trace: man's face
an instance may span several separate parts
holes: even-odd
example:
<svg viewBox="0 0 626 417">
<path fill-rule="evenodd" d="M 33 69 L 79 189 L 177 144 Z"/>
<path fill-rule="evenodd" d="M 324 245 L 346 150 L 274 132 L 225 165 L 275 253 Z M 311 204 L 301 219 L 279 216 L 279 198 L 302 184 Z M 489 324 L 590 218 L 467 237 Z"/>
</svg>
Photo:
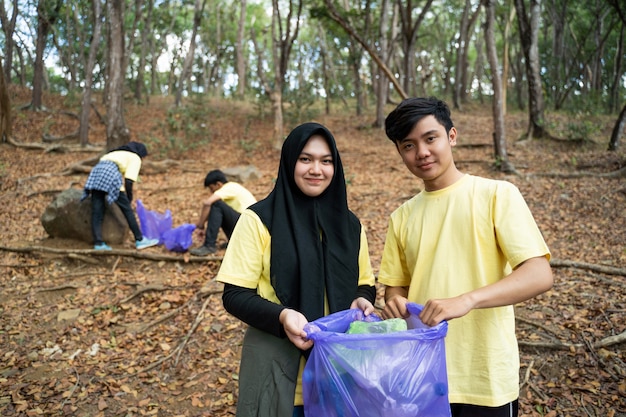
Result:
<svg viewBox="0 0 626 417">
<path fill-rule="evenodd" d="M 222 183 L 218 181 L 217 183 L 209 184 L 208 187 L 211 192 L 212 193 L 213 193 L 219 189 L 220 189 L 223 184 Z"/>
<path fill-rule="evenodd" d="M 423 180 L 427 191 L 431 191 L 443 188 L 451 184 L 449 182 L 451 170 L 454 166 L 452 154 L 452 147 L 456 145 L 456 130 L 453 126 L 448 135 L 444 126 L 439 123 L 434 116 L 430 115 L 420 120 L 414 127 L 407 137 L 395 143 L 404 163 L 411 173 Z"/>
</svg>

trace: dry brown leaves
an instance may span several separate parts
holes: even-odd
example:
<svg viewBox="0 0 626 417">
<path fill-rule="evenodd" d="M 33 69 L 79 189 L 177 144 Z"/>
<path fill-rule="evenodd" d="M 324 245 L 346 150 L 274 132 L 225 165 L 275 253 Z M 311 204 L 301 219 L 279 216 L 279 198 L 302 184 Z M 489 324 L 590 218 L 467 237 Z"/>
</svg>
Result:
<svg viewBox="0 0 626 417">
<path fill-rule="evenodd" d="M 85 243 L 48 239 L 38 219 L 56 191 L 84 184 L 85 175 L 53 175 L 94 153 L 48 153 L 1 144 L 0 165 L 1 270 L 0 293 L 0 415 L 17 416 L 62 415 L 107 416 L 155 415 L 166 416 L 233 416 L 237 399 L 238 365 L 244 325 L 225 312 L 221 303 L 221 286 L 213 281 L 220 262 L 187 263 L 182 255 L 176 262 L 159 262 L 129 257 L 94 257 L 44 253 L 18 253 L 6 248 L 36 245 L 70 249 L 89 249 Z M 623 342 L 600 348 L 593 346 L 603 339 L 626 332 L 626 290 L 623 276 L 609 275 L 578 268 L 555 268 L 555 286 L 551 291 L 516 307 L 521 351 L 522 416 L 626 416 L 626 359 Z M 522 189 L 555 258 L 618 267 L 626 266 L 626 199 L 624 178 L 529 176 L 540 173 L 608 172 L 625 163 L 624 153 L 605 153 L 612 120 L 608 119 L 598 134 L 598 144 L 571 145 L 551 142 L 516 143 L 527 121 L 524 113 L 507 116 L 510 160 L 525 176 L 503 175 L 492 167 L 491 147 L 459 147 L 455 152 L 459 167 L 466 172 L 509 180 Z M 153 160 L 170 157 L 180 162 L 166 173 L 144 172 L 137 193 L 149 210 L 172 210 L 175 226 L 196 219 L 204 174 L 211 168 L 254 164 L 265 176 L 246 184 L 260 199 L 271 190 L 279 155 L 272 147 L 270 119 L 261 117 L 250 106 L 210 101 L 207 119 L 207 144 L 180 154 L 159 156 L 153 143 Z M 366 226 L 374 269 L 378 269 L 389 213 L 421 188 L 404 168 L 394 148 L 381 131 L 369 128 L 370 116 L 337 115 L 317 117 L 336 134 L 345 168 L 351 207 Z M 25 142 L 40 142 L 44 132 L 59 136 L 76 130 L 73 118 L 16 110 L 14 125 L 15 138 Z M 151 138 L 167 143 L 160 130 L 170 102 L 153 98 L 150 107 L 128 105 L 126 120 L 136 141 Z M 461 144 L 490 144 L 491 121 L 487 107 L 455 115 Z M 90 142 L 104 144 L 104 129 L 94 116 Z M 67 106 L 58 97 L 45 97 L 46 106 L 60 110 Z M 13 91 L 15 105 L 29 101 L 26 93 Z M 148 286 L 152 289 L 129 299 L 138 289 Z M 160 247 L 146 250 L 161 254 L 167 251 Z M 130 241 L 122 247 L 132 249 Z"/>
</svg>

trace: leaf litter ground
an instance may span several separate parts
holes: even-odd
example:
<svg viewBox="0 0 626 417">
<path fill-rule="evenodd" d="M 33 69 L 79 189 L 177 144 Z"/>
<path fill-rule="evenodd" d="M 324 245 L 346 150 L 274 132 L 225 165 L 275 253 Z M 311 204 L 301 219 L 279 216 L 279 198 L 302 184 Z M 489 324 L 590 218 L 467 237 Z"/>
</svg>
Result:
<svg viewBox="0 0 626 417">
<path fill-rule="evenodd" d="M 82 242 L 49 238 L 38 220 L 55 194 L 69 187 L 81 188 L 87 174 L 57 175 L 68 167 L 98 154 L 91 152 L 48 152 L 0 144 L 1 291 L 0 294 L 0 416 L 72 415 L 83 416 L 227 416 L 235 414 L 240 348 L 245 326 L 224 311 L 221 302 L 221 286 L 214 281 L 220 259 L 190 262 L 188 257 L 157 246 L 138 253 L 145 255 L 164 255 L 163 259 L 118 255 L 94 256 L 80 252 L 92 246 Z M 488 106 L 453 114 L 461 136 L 454 156 L 463 172 L 508 180 L 520 187 L 556 259 L 570 262 L 554 268 L 555 286 L 551 291 L 516 307 L 521 354 L 521 416 L 626 416 L 626 357 L 623 343 L 601 344 L 626 332 L 626 285 L 619 269 L 626 265 L 626 185 L 623 177 L 610 178 L 579 173 L 606 174 L 624 166 L 624 154 L 604 152 L 610 131 L 610 120 L 603 120 L 597 143 L 573 143 L 549 141 L 517 142 L 527 123 L 523 113 L 507 115 L 508 148 L 511 160 L 522 175 L 504 175 L 493 168 L 490 139 L 492 129 Z M 207 102 L 204 138 L 197 147 L 172 147 L 163 128 L 169 103 L 155 99 L 149 107 L 128 105 L 126 117 L 133 139 L 148 142 L 152 151 L 151 162 L 175 161 L 166 171 L 144 167 L 136 195 L 150 210 L 172 210 L 175 226 L 195 220 L 203 192 L 202 180 L 209 169 L 253 164 L 263 175 L 244 184 L 260 199 L 271 190 L 280 155 L 271 142 L 272 124 L 251 106 L 217 101 Z M 378 270 L 389 213 L 422 187 L 404 168 L 394 148 L 381 131 L 368 127 L 372 119 L 345 114 L 315 117 L 335 133 L 345 167 L 350 205 L 367 229 L 374 270 Z M 23 142 L 41 144 L 43 132 L 57 136 L 77 129 L 76 121 L 56 113 L 15 111 L 14 137 Z M 104 128 L 94 118 L 89 142 L 104 145 Z M 51 106 L 65 107 L 58 97 L 46 97 Z M 133 246 L 130 240 L 115 248 L 132 252 Z M 27 101 L 29 96 L 14 94 L 13 101 Z"/>
</svg>

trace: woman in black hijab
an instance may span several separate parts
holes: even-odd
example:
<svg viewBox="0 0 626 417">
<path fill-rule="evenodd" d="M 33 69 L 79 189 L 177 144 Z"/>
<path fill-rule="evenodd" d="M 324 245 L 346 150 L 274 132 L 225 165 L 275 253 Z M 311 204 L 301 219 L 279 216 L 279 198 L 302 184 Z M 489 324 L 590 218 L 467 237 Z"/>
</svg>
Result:
<svg viewBox="0 0 626 417">
<path fill-rule="evenodd" d="M 302 415 L 301 370 L 312 344 L 303 330 L 304 325 L 325 315 L 350 308 L 360 308 L 367 315 L 374 311 L 375 290 L 366 237 L 358 219 L 348 208 L 344 172 L 333 135 L 322 124 L 305 123 L 292 131 L 283 144 L 279 169 L 275 187 L 268 197 L 249 207 L 242 215 L 234 231 L 217 277 L 218 281 L 225 283 L 223 302 L 226 310 L 249 325 L 244 341 L 239 381 L 238 417 L 250 416 L 287 417 Z"/>
</svg>

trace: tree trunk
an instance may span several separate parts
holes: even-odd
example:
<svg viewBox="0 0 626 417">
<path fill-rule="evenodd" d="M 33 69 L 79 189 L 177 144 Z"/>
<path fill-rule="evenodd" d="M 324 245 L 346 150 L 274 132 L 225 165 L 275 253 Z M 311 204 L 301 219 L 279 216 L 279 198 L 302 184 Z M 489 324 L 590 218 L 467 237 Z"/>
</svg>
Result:
<svg viewBox="0 0 626 417">
<path fill-rule="evenodd" d="M 12 125 L 11 110 L 11 105 L 7 87 L 7 84 L 5 80 L 3 68 L 1 60 L 0 61 L 0 142 L 6 142 L 11 136 Z"/>
<path fill-rule="evenodd" d="M 93 0 L 93 34 L 88 57 L 85 68 L 85 83 L 81 105 L 81 110 L 79 132 L 79 138 L 81 146 L 85 146 L 88 144 L 89 122 L 89 117 L 91 109 L 91 93 L 93 78 L 93 69 L 95 66 L 96 57 L 99 46 L 102 21 L 102 7 L 101 0 Z"/>
<path fill-rule="evenodd" d="M 537 138 L 541 138 L 548 135 L 544 128 L 544 104 L 540 73 L 540 67 L 538 47 L 538 39 L 540 12 L 540 0 L 530 0 L 531 8 L 529 17 L 526 12 L 524 0 L 514 0 L 518 21 L 520 35 L 520 39 L 526 63 L 526 73 L 528 85 L 529 113 L 529 125 L 526 135 L 527 139 Z"/>
<path fill-rule="evenodd" d="M 150 48 L 150 43 L 149 39 L 152 29 L 152 14 L 154 6 L 154 0 L 148 0 L 147 11 L 144 22 L 144 28 L 141 32 L 141 46 L 139 54 L 139 61 L 137 69 L 137 74 L 135 84 L 135 98 L 138 103 L 141 103 L 143 94 L 146 89 L 145 84 L 145 78 L 146 56 Z"/>
<path fill-rule="evenodd" d="M 492 103 L 494 126 L 494 147 L 496 160 L 499 164 L 500 170 L 504 172 L 513 172 L 514 169 L 508 158 L 506 144 L 505 123 L 504 119 L 503 106 L 502 81 L 498 69 L 497 51 L 494 31 L 495 21 L 495 0 L 483 0 L 483 5 L 486 11 L 485 30 L 485 38 L 487 53 L 492 79 L 492 85 L 494 93 Z"/>
<path fill-rule="evenodd" d="M 108 0 L 107 3 L 109 32 L 108 53 L 108 67 L 109 67 L 107 107 L 107 151 L 125 144 L 129 141 L 130 137 L 129 131 L 125 124 L 124 115 L 124 103 L 123 99 L 124 91 L 124 75 L 125 71 L 124 64 L 124 30 L 123 26 L 124 8 L 124 0 Z"/>
<path fill-rule="evenodd" d="M 237 33 L 236 54 L 236 62 L 238 79 L 237 90 L 237 97 L 242 100 L 244 100 L 246 83 L 246 68 L 244 38 L 245 33 L 246 11 L 246 7 L 247 3 L 246 0 L 240 0 L 240 12 L 238 29 Z"/>
<path fill-rule="evenodd" d="M 37 8 L 37 27 L 36 52 L 33 73 L 33 82 L 31 106 L 32 110 L 42 110 L 42 104 L 43 86 L 45 81 L 44 66 L 44 54 L 47 36 L 58 16 L 62 1 L 58 0 L 52 10 L 48 10 L 49 2 L 45 0 L 39 0 Z"/>
<path fill-rule="evenodd" d="M 392 24 L 393 10 L 391 10 L 394 6 L 389 0 L 383 0 L 381 4 L 379 39 L 380 45 L 379 54 L 381 62 L 388 66 L 390 61 L 391 51 L 394 43 L 389 40 L 395 38 L 395 29 Z M 386 106 L 389 94 L 389 81 L 382 70 L 378 66 L 375 72 L 377 76 L 375 85 L 376 97 L 376 118 L 372 127 L 379 128 L 383 128 L 386 115 Z"/>
<path fill-rule="evenodd" d="M 198 29 L 200 25 L 204 8 L 207 0 L 196 0 L 195 4 L 193 25 L 189 48 L 186 55 L 180 77 L 176 93 L 175 106 L 179 107 L 182 97 L 182 93 L 185 88 L 184 86 L 188 81 L 190 77 L 192 68 L 196 45 L 196 40 Z"/>
<path fill-rule="evenodd" d="M 12 5 L 12 15 L 10 19 L 8 19 L 4 5 L 4 1 L 0 8 L 0 22 L 2 25 L 4 36 L 5 47 L 4 66 L 4 81 L 7 85 L 11 83 L 11 74 L 13 59 L 13 49 L 15 44 L 13 39 L 13 35 L 15 30 L 16 21 L 18 14 L 18 2 L 14 1 Z"/>
<path fill-rule="evenodd" d="M 404 90 L 410 95 L 415 95 L 415 86 L 417 85 L 415 65 L 415 47 L 417 40 L 417 35 L 422 22 L 423 22 L 434 0 L 426 0 L 425 4 L 418 9 L 412 5 L 412 2 L 407 2 L 405 7 L 402 2 L 398 2 L 400 11 L 402 39 L 403 61 L 404 83 Z M 413 23 L 413 16 L 417 10 L 419 10 L 419 14 Z"/>
<path fill-rule="evenodd" d="M 509 57 L 510 43 L 510 32 L 514 17 L 515 17 L 515 8 L 511 8 L 509 13 L 509 17 L 506 23 L 504 32 L 503 59 L 503 68 L 502 79 L 503 87 L 502 92 L 503 96 L 502 100 L 503 110 L 503 114 L 506 115 L 507 113 L 507 96 L 509 75 L 509 65 L 510 61 Z"/>
<path fill-rule="evenodd" d="M 398 93 L 403 99 L 408 97 L 406 93 L 394 75 L 384 62 L 383 63 L 373 47 L 371 47 L 337 11 L 333 4 L 332 0 L 325 0 L 325 3 L 328 9 L 329 17 L 343 28 L 349 36 L 357 42 L 362 45 L 372 59 L 390 81 Z"/>
<path fill-rule="evenodd" d="M 613 129 L 609 143 L 608 150 L 611 151 L 616 151 L 618 147 L 620 138 L 626 128 L 626 105 L 624 105 L 616 122 Z"/>
</svg>

